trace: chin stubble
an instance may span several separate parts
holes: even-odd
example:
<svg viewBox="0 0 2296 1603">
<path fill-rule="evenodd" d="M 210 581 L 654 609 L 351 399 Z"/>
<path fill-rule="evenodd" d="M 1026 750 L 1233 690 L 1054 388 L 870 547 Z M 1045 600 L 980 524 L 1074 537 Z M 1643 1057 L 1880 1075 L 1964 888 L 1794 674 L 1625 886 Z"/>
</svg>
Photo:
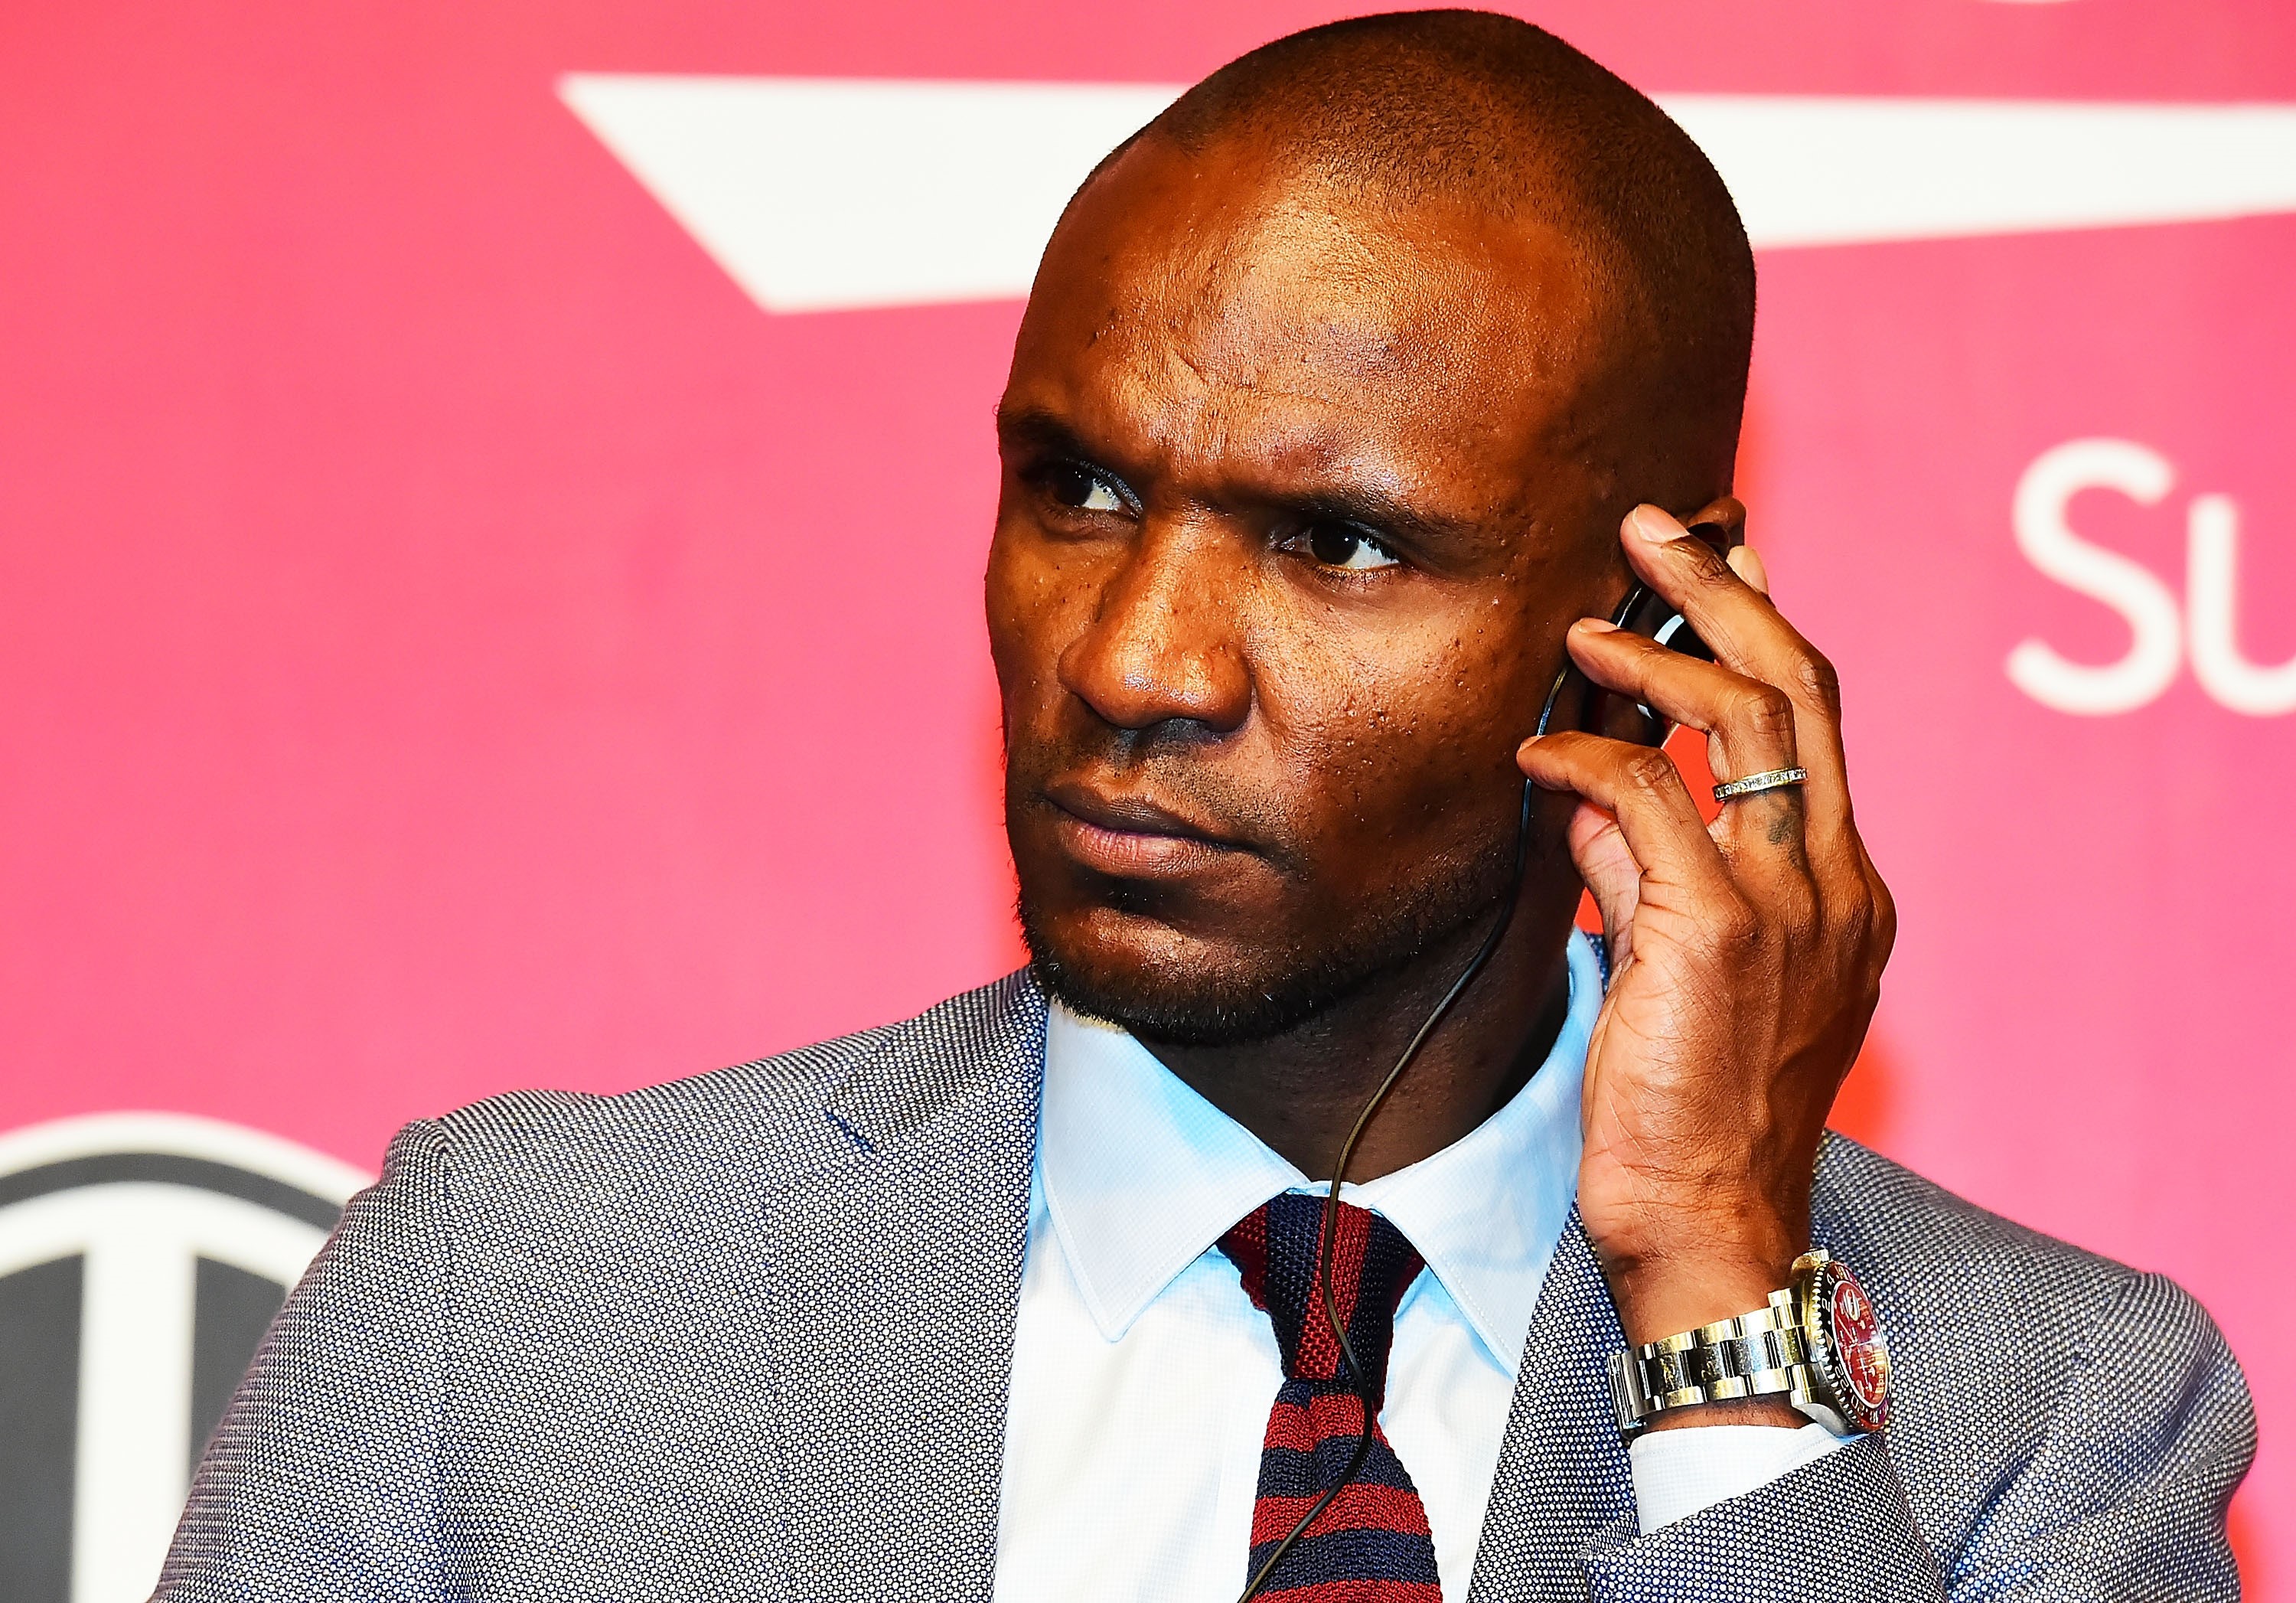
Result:
<svg viewBox="0 0 2296 1603">
<path fill-rule="evenodd" d="M 1144 1040 L 1189 1048 L 1246 1045 L 1284 1034 L 1496 914 L 1510 876 L 1513 843 L 1508 838 L 1464 864 L 1361 909 L 1332 940 L 1300 944 L 1221 966 L 1125 971 L 1095 961 L 1092 952 L 1062 949 L 1022 887 L 1017 910 L 1036 978 L 1046 992 L 1072 1011 L 1111 1023 Z"/>
</svg>

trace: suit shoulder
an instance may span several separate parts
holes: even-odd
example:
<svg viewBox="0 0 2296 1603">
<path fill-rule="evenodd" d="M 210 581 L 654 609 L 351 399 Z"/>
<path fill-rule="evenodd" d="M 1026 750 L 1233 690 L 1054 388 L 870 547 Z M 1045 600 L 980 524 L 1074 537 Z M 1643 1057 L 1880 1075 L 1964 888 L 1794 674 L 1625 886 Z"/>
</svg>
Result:
<svg viewBox="0 0 2296 1603">
<path fill-rule="evenodd" d="M 2253 1454 L 2254 1426 L 2243 1378 L 2216 1324 L 2196 1300 L 2165 1276 L 2132 1268 L 1990 1213 L 1847 1139 L 1830 1134 L 1821 1155 L 1813 1205 L 1814 1237 L 1853 1268 L 1879 1312 L 1891 1355 L 1890 1447 L 1921 1525 L 1940 1553 L 1974 1563 L 1985 1542 L 2027 1522 L 2063 1525 L 2083 1513 L 2162 1501 L 2186 1508 L 2196 1530 L 2220 1529 L 2222 1502 Z"/>
<path fill-rule="evenodd" d="M 1968 1437 L 1952 1421 L 2017 1419 L 2036 1433 L 2073 1394 L 2108 1376 L 2123 1376 L 2130 1387 L 2177 1385 L 2173 1377 L 2237 1372 L 2220 1330 L 2196 1299 L 2164 1275 L 2144 1271 L 1992 1213 L 1845 1138 L 1830 1134 L 1821 1157 L 1813 1211 L 1815 1237 L 1853 1268 L 1881 1315 L 1893 1352 L 1893 1435 L 1909 1456 L 1927 1427 L 1965 1451 Z"/>
<path fill-rule="evenodd" d="M 1986 1210 L 1849 1138 L 1829 1131 L 1820 1159 L 1813 1203 L 1820 1242 L 1848 1262 L 1880 1296 L 1882 1285 L 1900 1283 L 1913 1303 L 1924 1303 L 1950 1287 L 2054 1310 L 2062 1316 L 2093 1319 L 2127 1295 L 2141 1271 Z"/>
<path fill-rule="evenodd" d="M 688 1078 L 611 1095 L 545 1089 L 511 1091 L 483 1099 L 430 1122 L 430 1142 L 458 1178 L 515 1171 L 706 1165 L 765 1180 L 850 1155 L 858 1137 L 840 1105 L 857 1098 L 873 1103 L 905 1095 L 922 1102 L 959 1094 L 969 1080 L 991 1071 L 999 1042 L 1029 1028 L 1041 1015 L 1041 1002 L 1025 970 L 950 999 L 907 1019 Z"/>
</svg>

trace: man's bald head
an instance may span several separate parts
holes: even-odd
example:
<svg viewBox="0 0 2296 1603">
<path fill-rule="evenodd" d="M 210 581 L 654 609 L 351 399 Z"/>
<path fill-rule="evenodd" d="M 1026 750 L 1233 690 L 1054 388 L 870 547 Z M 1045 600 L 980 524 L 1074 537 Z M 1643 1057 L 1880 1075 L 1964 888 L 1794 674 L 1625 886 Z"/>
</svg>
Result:
<svg viewBox="0 0 2296 1603">
<path fill-rule="evenodd" d="M 1510 879 L 1523 790 L 1514 754 L 1555 678 L 1572 620 L 1612 612 L 1633 582 L 1616 530 L 1637 502 L 1725 521 L 1751 325 L 1751 266 L 1729 199 L 1704 159 L 1653 105 L 1559 41 L 1516 21 L 1431 12 L 1338 23 L 1255 51 L 1191 91 L 1086 180 L 1046 249 L 997 415 L 1004 480 L 986 597 L 1005 720 L 1007 818 L 1027 935 L 1045 982 L 1071 1004 L 1162 1042 L 1231 1043 L 1296 1029 L 1382 987 L 1447 983 Z M 1553 973 L 1580 887 L 1562 841 L 1569 799 L 1541 801 L 1521 927 L 1542 932 L 1515 961 Z M 1562 717 L 1598 717 L 1582 696 Z"/>
<path fill-rule="evenodd" d="M 1197 85 L 1100 165 L 1097 179 L 1142 141 L 1161 141 L 1193 156 L 1234 141 L 1297 179 L 1383 210 L 1439 203 L 1559 232 L 1581 247 L 1588 287 L 1608 320 L 1619 381 L 1634 388 L 1642 440 L 1718 493 L 1727 487 L 1743 405 L 1754 317 L 1755 269 L 1743 226 L 1722 179 L 1689 136 L 1647 97 L 1555 36 L 1517 19 L 1477 11 L 1403 12 L 1349 20 L 1301 31 L 1248 53 Z M 1620 466 L 1630 474 L 1652 469 L 1622 440 Z"/>
</svg>

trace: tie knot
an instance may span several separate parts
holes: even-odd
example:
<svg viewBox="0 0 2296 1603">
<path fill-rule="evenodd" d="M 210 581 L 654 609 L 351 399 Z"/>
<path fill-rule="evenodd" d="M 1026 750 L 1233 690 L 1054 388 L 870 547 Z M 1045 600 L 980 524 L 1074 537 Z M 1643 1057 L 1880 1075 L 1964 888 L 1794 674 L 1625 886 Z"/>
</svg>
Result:
<svg viewBox="0 0 2296 1603">
<path fill-rule="evenodd" d="M 1340 1355 L 1316 1285 L 1326 1200 L 1317 1196 L 1283 1194 L 1270 1200 L 1222 1236 L 1218 1245 L 1237 1267 L 1247 1295 L 1270 1316 L 1287 1378 L 1328 1382 L 1341 1377 Z M 1395 1311 L 1423 1262 L 1401 1232 L 1382 1216 L 1343 1202 L 1338 1211 L 1331 1285 L 1335 1307 L 1375 1401 L 1382 1396 Z"/>
</svg>

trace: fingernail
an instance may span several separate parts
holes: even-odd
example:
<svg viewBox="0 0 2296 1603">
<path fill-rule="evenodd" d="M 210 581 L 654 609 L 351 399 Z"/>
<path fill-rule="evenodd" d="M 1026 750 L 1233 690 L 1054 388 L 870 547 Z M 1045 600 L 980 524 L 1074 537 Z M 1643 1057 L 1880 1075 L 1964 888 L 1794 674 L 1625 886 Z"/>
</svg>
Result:
<svg viewBox="0 0 2296 1603">
<path fill-rule="evenodd" d="M 1638 537 L 1650 543 L 1661 544 L 1684 537 L 1685 532 L 1679 522 L 1658 507 L 1645 504 L 1636 507 L 1628 515 L 1628 525 Z"/>
<path fill-rule="evenodd" d="M 1767 596 L 1770 588 L 1766 564 L 1751 546 L 1741 546 L 1731 552 L 1727 559 L 1730 566 L 1745 583 Z"/>
<path fill-rule="evenodd" d="M 1605 618 L 1587 617 L 1577 621 L 1573 627 L 1581 632 L 1594 634 L 1614 632 L 1620 627 Z"/>
</svg>

